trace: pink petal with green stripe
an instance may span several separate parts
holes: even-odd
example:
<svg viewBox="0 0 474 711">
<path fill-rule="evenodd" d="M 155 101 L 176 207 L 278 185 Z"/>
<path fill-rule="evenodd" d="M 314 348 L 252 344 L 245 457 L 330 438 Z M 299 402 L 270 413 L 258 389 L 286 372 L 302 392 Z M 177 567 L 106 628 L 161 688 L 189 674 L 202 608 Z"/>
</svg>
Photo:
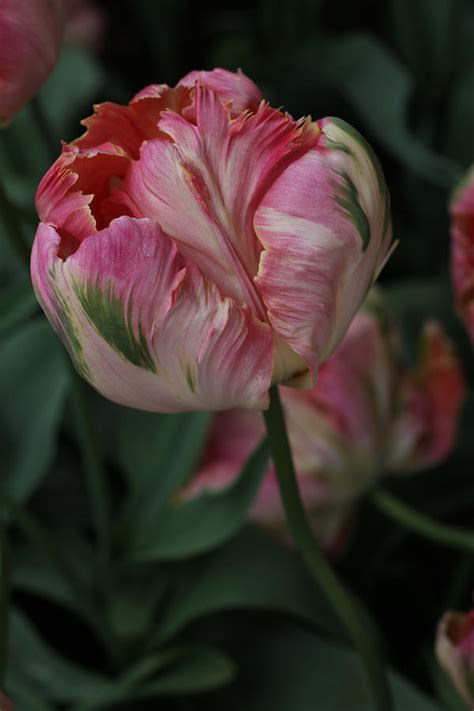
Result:
<svg viewBox="0 0 474 711">
<path fill-rule="evenodd" d="M 257 208 L 254 221 L 255 231 L 263 247 L 256 284 L 268 310 L 269 320 L 274 328 L 306 362 L 313 373 L 340 341 L 387 257 L 391 241 L 388 196 L 384 180 L 377 161 L 370 148 L 355 130 L 343 122 L 335 119 L 325 119 L 318 122 L 321 132 L 316 146 L 291 163 L 272 185 Z"/>
<path fill-rule="evenodd" d="M 173 243 L 152 220 L 122 217 L 113 221 L 110 226 L 85 240 L 74 254 L 64 261 L 58 255 L 61 239 L 53 226 L 41 225 L 38 231 L 32 257 L 32 276 L 35 289 L 53 325 L 66 343 L 79 371 L 98 391 L 115 402 L 144 410 L 168 412 L 234 407 L 265 408 L 273 363 L 273 342 L 270 328 L 256 319 L 248 308 L 239 307 L 232 299 L 222 297 L 217 288 L 206 280 L 197 268 L 182 257 Z"/>
</svg>

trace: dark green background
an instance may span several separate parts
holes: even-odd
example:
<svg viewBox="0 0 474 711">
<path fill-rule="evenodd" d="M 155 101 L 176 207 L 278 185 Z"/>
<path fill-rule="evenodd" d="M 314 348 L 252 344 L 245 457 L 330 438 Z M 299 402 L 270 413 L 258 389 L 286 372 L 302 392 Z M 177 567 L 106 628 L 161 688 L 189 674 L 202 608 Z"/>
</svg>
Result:
<svg viewBox="0 0 474 711">
<path fill-rule="evenodd" d="M 237 487 L 214 499 L 206 498 L 183 513 L 165 503 L 197 463 L 208 423 L 207 415 L 152 416 L 110 405 L 84 385 L 76 390 L 62 348 L 36 306 L 20 249 L 9 226 L 0 224 L 0 502 L 3 524 L 13 563 L 7 686 L 21 711 L 106 708 L 212 711 L 369 711 L 368 693 L 359 663 L 344 644 L 343 635 L 293 554 L 256 529 L 244 527 L 245 512 L 257 484 L 261 466 L 254 462 Z M 456 343 L 470 384 L 473 376 L 472 349 L 453 311 L 449 279 L 449 227 L 447 207 L 451 190 L 474 159 L 474 3 L 470 0 L 330 0 L 326 1 L 198 3 L 182 0 L 112 0 L 102 3 L 109 23 L 99 56 L 69 46 L 39 98 L 56 142 L 79 135 L 79 119 L 90 113 L 92 103 L 104 100 L 126 101 L 147 83 L 173 83 L 193 68 L 241 68 L 259 84 L 267 100 L 297 116 L 338 115 L 356 126 L 371 141 L 384 167 L 392 197 L 395 237 L 401 241 L 381 280 L 406 338 L 407 360 L 416 356 L 420 324 L 428 317 L 439 317 Z M 380 628 L 387 661 L 438 702 L 426 700 L 397 676 L 392 676 L 398 711 L 431 711 L 459 707 L 432 662 L 435 623 L 447 606 L 469 607 L 474 568 L 472 557 L 417 540 L 383 518 L 368 501 L 362 502 L 348 549 L 337 565 L 342 578 L 358 594 Z M 401 497 L 423 511 L 453 523 L 472 526 L 474 509 L 474 403 L 465 406 L 458 445 L 446 463 L 433 470 L 386 483 Z M 0 137 L 1 181 L 21 217 L 24 239 L 32 242 L 36 219 L 32 203 L 35 187 L 51 160 L 29 106 Z M 105 530 L 112 547 L 112 564 L 106 567 L 97 544 L 86 488 L 97 467 L 94 446 L 107 476 L 111 516 Z"/>
</svg>

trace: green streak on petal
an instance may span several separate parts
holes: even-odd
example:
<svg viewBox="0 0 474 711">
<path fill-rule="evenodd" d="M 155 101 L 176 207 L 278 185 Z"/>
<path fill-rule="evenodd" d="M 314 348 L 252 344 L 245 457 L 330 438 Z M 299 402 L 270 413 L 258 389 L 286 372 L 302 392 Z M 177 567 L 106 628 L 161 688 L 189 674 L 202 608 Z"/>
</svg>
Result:
<svg viewBox="0 0 474 711">
<path fill-rule="evenodd" d="M 140 324 L 138 324 L 138 335 L 134 332 L 133 321 L 133 308 L 131 296 L 126 306 L 114 293 L 113 285 L 109 284 L 106 288 L 100 287 L 97 283 L 89 282 L 85 284 L 76 282 L 74 288 L 78 299 L 87 316 L 102 338 L 117 352 L 130 362 L 137 366 L 156 373 L 156 366 L 150 353 L 147 341 Z"/>
<path fill-rule="evenodd" d="M 342 180 L 334 182 L 334 187 L 337 193 L 335 200 L 355 226 L 360 235 L 362 242 L 362 249 L 365 251 L 370 241 L 371 234 L 370 231 L 370 225 L 366 215 L 360 204 L 357 187 L 347 173 L 343 172 L 337 172 Z"/>
<path fill-rule="evenodd" d="M 190 368 L 186 366 L 184 369 L 185 370 L 186 380 L 189 388 L 192 393 L 196 393 L 196 390 L 194 382 L 193 375 Z"/>
<path fill-rule="evenodd" d="M 55 295 L 55 299 L 58 306 L 57 317 L 50 313 L 43 301 L 42 306 L 53 325 L 58 317 L 59 319 L 61 330 L 58 335 L 60 336 L 65 345 L 77 371 L 84 379 L 93 384 L 93 379 L 84 357 L 82 345 L 76 330 L 70 306 L 55 283 L 54 278 L 54 271 L 50 271 L 51 283 Z"/>
<path fill-rule="evenodd" d="M 374 168 L 379 188 L 384 204 L 383 237 L 386 233 L 390 223 L 390 198 L 386 182 L 380 162 L 372 147 L 364 137 L 351 125 L 338 117 L 329 117 L 329 121 L 336 127 L 343 132 L 351 139 L 356 142 L 359 146 L 368 156 Z M 327 137 L 326 140 L 341 145 L 345 145 L 339 141 L 335 141 Z M 350 154 L 356 159 L 356 155 L 349 148 L 346 152 Z M 344 150 L 339 147 L 338 150 Z"/>
<path fill-rule="evenodd" d="M 354 157 L 353 151 L 351 149 L 348 145 L 338 141 L 332 139 L 327 136 L 325 136 L 324 144 L 326 148 L 333 150 L 338 150 L 343 152 L 352 157 Z"/>
</svg>

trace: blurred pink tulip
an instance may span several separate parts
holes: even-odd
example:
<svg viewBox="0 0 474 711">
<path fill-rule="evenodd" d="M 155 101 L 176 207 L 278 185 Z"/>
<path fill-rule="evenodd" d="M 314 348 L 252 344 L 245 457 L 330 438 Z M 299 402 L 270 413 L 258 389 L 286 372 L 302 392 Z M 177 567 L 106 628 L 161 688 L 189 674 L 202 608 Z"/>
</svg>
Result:
<svg viewBox="0 0 474 711">
<path fill-rule="evenodd" d="M 70 5 L 65 28 L 65 41 L 78 46 L 86 48 L 93 52 L 99 51 L 101 45 L 106 25 L 106 12 L 93 0 L 69 0 Z"/>
<path fill-rule="evenodd" d="M 34 95 L 48 77 L 56 62 L 60 48 L 68 4 L 68 0 L 0 0 L 0 125 L 5 125 Z"/>
<path fill-rule="evenodd" d="M 465 323 L 472 342 L 474 343 L 474 169 L 471 169 L 455 192 L 450 206 L 451 222 L 451 271 L 456 304 L 459 314 Z"/>
<path fill-rule="evenodd" d="M 10 700 L 5 694 L 0 691 L 0 711 L 14 711 L 14 706 Z"/>
<path fill-rule="evenodd" d="M 471 710 L 474 706 L 474 609 L 465 614 L 451 611 L 446 612 L 438 625 L 435 648 L 437 658 L 440 665 L 447 673 L 456 691 Z"/>
<path fill-rule="evenodd" d="M 190 72 L 173 90 L 164 84 L 146 87 L 126 106 L 109 103 L 97 105 L 94 115 L 85 121 L 86 134 L 65 148 L 38 187 L 37 208 L 41 219 L 32 254 L 32 278 L 38 298 L 55 329 L 65 341 L 80 373 L 102 394 L 119 403 L 150 411 L 220 410 L 237 407 L 266 409 L 271 383 L 314 379 L 321 363 L 339 343 L 366 293 L 387 259 L 391 243 L 388 193 L 380 167 L 370 148 L 354 129 L 338 119 L 298 120 L 265 104 L 256 85 L 246 75 L 218 69 L 211 72 Z"/>
<path fill-rule="evenodd" d="M 443 460 L 450 452 L 455 442 L 460 409 L 465 397 L 465 384 L 461 369 L 452 345 L 438 323 L 431 321 L 426 323 L 422 334 L 420 363 L 416 370 L 401 377 L 399 386 L 400 400 L 400 414 L 394 425 L 391 446 L 392 467 L 399 471 L 421 469 L 431 467 Z"/>
<path fill-rule="evenodd" d="M 292 451 L 302 496 L 317 534 L 323 544 L 333 546 L 356 498 L 378 478 L 392 470 L 396 472 L 433 465 L 447 455 L 453 443 L 464 391 L 462 376 L 451 346 L 438 325 L 431 323 L 426 326 L 423 337 L 426 344 L 419 367 L 413 373 L 401 367 L 399 334 L 388 323 L 385 316 L 379 311 L 361 311 L 355 318 L 341 344 L 320 368 L 317 385 L 309 390 L 301 391 L 280 387 Z M 236 479 L 249 455 L 265 434 L 262 419 L 257 413 L 246 410 L 233 410 L 216 415 L 200 469 L 182 494 L 184 498 L 194 497 L 204 490 L 215 491 L 226 487 Z M 251 512 L 251 518 L 278 529 L 284 525 L 284 515 L 273 465 L 270 465 Z"/>
</svg>

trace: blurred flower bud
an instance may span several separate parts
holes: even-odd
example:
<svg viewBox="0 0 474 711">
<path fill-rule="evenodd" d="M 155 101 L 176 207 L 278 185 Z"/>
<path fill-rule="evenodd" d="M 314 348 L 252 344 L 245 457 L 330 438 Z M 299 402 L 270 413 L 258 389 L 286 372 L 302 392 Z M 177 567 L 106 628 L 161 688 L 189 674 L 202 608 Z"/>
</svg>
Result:
<svg viewBox="0 0 474 711">
<path fill-rule="evenodd" d="M 446 612 L 441 619 L 437 629 L 435 648 L 436 656 L 441 667 L 446 671 L 459 695 L 470 709 L 474 708 L 474 609 L 465 614 L 451 611 Z"/>
<path fill-rule="evenodd" d="M 14 706 L 12 702 L 10 700 L 4 693 L 0 691 L 0 711 L 14 711 Z"/>
<path fill-rule="evenodd" d="M 105 30 L 106 22 L 106 14 L 99 4 L 93 0 L 70 0 L 70 6 L 66 21 L 65 32 L 65 41 L 85 48 L 93 52 L 97 52 L 100 48 Z"/>
<path fill-rule="evenodd" d="M 391 446 L 391 467 L 398 471 L 408 471 L 431 467 L 442 461 L 452 449 L 456 436 L 460 410 L 465 397 L 465 383 L 459 362 L 454 352 L 453 346 L 438 323 L 431 321 L 424 325 L 421 341 L 421 352 L 419 365 L 415 370 L 404 374 L 400 380 L 400 414 L 394 425 Z"/>
<path fill-rule="evenodd" d="M 424 330 L 425 347 L 421 366 L 413 373 L 401 367 L 401 347 L 399 333 L 390 323 L 378 297 L 372 296 L 367 310 L 358 312 L 339 348 L 321 365 L 317 384 L 310 390 L 296 390 L 281 386 L 280 390 L 300 491 L 318 536 L 325 545 L 331 546 L 338 537 L 356 499 L 387 471 L 433 465 L 446 455 L 453 442 L 463 395 L 463 384 L 458 364 L 440 326 L 430 323 Z M 262 418 L 255 412 L 234 410 L 216 415 L 200 469 L 183 494 L 187 497 L 196 495 L 203 490 L 218 490 L 230 484 L 239 474 L 245 461 L 265 433 Z M 251 512 L 253 519 L 277 528 L 284 525 L 284 513 L 280 500 L 274 467 L 270 464 Z"/>
<path fill-rule="evenodd" d="M 67 9 L 69 0 L 0 0 L 0 125 L 5 125 L 34 95 L 48 77 L 56 62 L 60 50 Z"/>
<path fill-rule="evenodd" d="M 451 272 L 457 310 L 465 323 L 472 342 L 474 343 L 474 171 L 472 167 L 454 193 L 450 206 L 451 224 Z"/>
</svg>

